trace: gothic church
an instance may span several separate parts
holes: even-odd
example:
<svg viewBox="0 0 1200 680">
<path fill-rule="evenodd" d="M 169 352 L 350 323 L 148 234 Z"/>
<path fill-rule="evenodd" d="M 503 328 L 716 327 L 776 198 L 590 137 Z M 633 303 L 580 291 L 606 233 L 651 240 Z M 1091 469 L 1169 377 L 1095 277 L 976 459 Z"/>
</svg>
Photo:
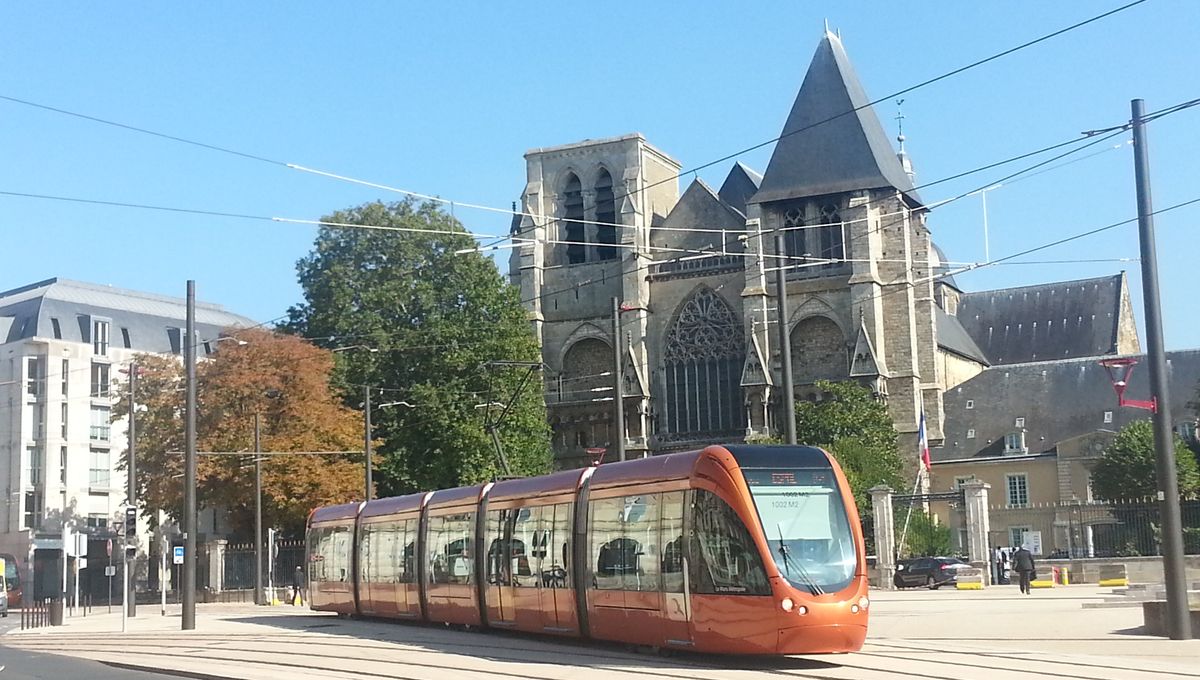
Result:
<svg viewBox="0 0 1200 680">
<path fill-rule="evenodd" d="M 1044 310 L 1012 299 L 1015 289 L 966 294 L 955 285 L 927 226 L 928 211 L 914 187 L 912 167 L 903 150 L 895 152 L 838 38 L 827 31 L 818 47 L 764 174 L 737 163 L 717 191 L 697 178 L 680 196 L 676 177 L 682 165 L 638 134 L 532 150 L 526 154 L 527 180 L 511 235 L 521 240 L 511 256 L 509 278 L 519 288 L 544 355 L 547 404 L 560 463 L 581 464 L 588 449 L 612 448 L 614 344 L 622 354 L 621 394 L 628 456 L 634 457 L 777 433 L 780 419 L 780 365 L 774 280 L 780 270 L 785 274 L 796 399 L 820 399 L 813 383 L 820 380 L 858 380 L 886 401 L 903 440 L 914 442 L 922 411 L 935 446 L 944 436 L 943 394 L 991 365 L 1033 358 L 1056 329 L 1026 323 Z M 1132 320 L 1123 274 L 1108 293 L 1119 313 L 1091 322 L 1087 333 L 1072 333 L 1060 323 L 1055 358 L 1136 351 L 1136 335 L 1113 330 Z M 968 301 L 974 301 L 972 320 L 958 317 Z M 619 300 L 619 332 L 614 333 L 613 299 Z M 985 301 L 1009 305 L 991 317 Z M 775 231 L 785 231 L 783 253 L 776 249 Z"/>
</svg>

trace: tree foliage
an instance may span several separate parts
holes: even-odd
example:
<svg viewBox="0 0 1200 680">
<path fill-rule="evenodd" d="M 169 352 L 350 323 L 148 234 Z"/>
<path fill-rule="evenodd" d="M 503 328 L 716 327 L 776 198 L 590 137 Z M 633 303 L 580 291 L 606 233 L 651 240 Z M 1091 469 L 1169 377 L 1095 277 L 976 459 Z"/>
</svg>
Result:
<svg viewBox="0 0 1200 680">
<path fill-rule="evenodd" d="M 1096 497 L 1105 500 L 1133 500 L 1153 497 L 1157 491 L 1153 421 L 1141 420 L 1129 424 L 1121 430 L 1093 468 L 1091 477 L 1093 492 Z M 1197 462 L 1190 449 L 1182 439 L 1175 435 L 1174 442 L 1179 490 L 1181 494 L 1194 494 L 1200 491 L 1200 473 Z"/>
<path fill-rule="evenodd" d="M 433 204 L 408 201 L 390 204 L 370 203 L 326 216 L 324 222 L 373 226 L 377 229 L 322 226 L 311 253 L 297 264 L 305 302 L 290 309 L 289 331 L 312 337 L 329 338 L 332 346 L 361 348 L 338 353 L 337 378 L 346 389 L 347 403 L 362 406 L 364 385 L 379 387 L 372 400 L 395 405 L 372 412 L 380 445 L 380 494 L 394 494 L 474 483 L 492 479 L 499 471 L 494 446 L 484 424 L 516 397 L 497 430 L 513 474 L 538 474 L 549 470 L 551 457 L 540 373 L 529 374 L 525 367 L 496 367 L 489 362 L 516 361 L 540 365 L 540 353 L 515 288 L 506 284 L 492 262 L 477 252 L 456 253 L 476 246 L 457 221 Z"/>
<path fill-rule="evenodd" d="M 921 507 L 913 507 L 910 516 L 907 508 L 897 508 L 894 517 L 894 533 L 898 546 L 898 553 L 903 556 L 946 556 L 954 553 L 951 530 L 947 525 L 938 522 L 935 515 L 925 512 Z M 906 517 L 908 521 L 907 532 L 904 527 Z M 899 544 L 903 536 L 903 545 Z"/>
<path fill-rule="evenodd" d="M 903 487 L 902 472 L 904 466 L 899 452 L 894 424 L 885 404 L 875 399 L 871 391 L 853 382 L 838 382 L 820 381 L 815 385 L 825 397 L 819 401 L 803 401 L 796 404 L 797 442 L 826 448 L 838 461 L 847 477 L 861 512 L 867 513 L 871 507 L 868 490 L 877 484 L 886 484 L 896 489 Z"/>
<path fill-rule="evenodd" d="M 205 452 L 248 452 L 243 456 L 198 456 L 198 505 L 224 508 L 234 536 L 252 537 L 255 505 L 253 463 L 255 414 L 259 414 L 261 450 L 275 454 L 290 452 L 356 452 L 339 455 L 263 455 L 263 509 L 265 525 L 279 528 L 289 535 L 301 535 L 309 510 L 318 506 L 363 499 L 365 484 L 361 414 L 343 406 L 329 385 L 334 361 L 328 352 L 298 338 L 260 330 L 237 331 L 238 342 L 220 342 L 213 357 L 197 365 L 197 448 Z M 183 368 L 177 358 L 143 354 L 137 361 L 139 369 L 136 402 L 146 408 L 137 415 L 138 493 L 146 511 L 164 510 L 175 520 L 182 516 L 183 476 L 184 422 Z M 118 397 L 127 400 L 126 386 Z"/>
</svg>

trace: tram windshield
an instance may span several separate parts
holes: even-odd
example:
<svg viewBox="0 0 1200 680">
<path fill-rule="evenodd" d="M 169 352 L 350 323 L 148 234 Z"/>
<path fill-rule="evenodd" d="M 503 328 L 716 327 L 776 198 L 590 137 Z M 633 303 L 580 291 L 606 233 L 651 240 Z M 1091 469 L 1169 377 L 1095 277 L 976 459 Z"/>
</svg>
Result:
<svg viewBox="0 0 1200 680">
<path fill-rule="evenodd" d="M 817 468 L 742 469 L 748 483 L 774 560 L 780 573 L 794 585 L 815 594 L 838 591 L 848 585 L 853 579 L 857 563 L 856 552 L 844 505 L 832 470 Z"/>
</svg>

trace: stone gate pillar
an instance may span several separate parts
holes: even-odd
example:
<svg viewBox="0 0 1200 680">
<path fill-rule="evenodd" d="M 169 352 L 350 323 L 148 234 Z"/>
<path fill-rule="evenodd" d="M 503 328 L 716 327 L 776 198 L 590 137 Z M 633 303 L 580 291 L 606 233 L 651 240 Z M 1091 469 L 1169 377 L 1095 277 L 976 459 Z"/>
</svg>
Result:
<svg viewBox="0 0 1200 680">
<path fill-rule="evenodd" d="M 870 489 L 874 516 L 874 530 L 877 560 L 876 565 L 879 576 L 879 589 L 894 590 L 895 556 L 896 551 L 895 544 L 893 510 L 893 499 L 894 491 L 886 485 L 880 485 Z"/>
<path fill-rule="evenodd" d="M 224 539 L 216 539 L 207 543 L 207 553 L 209 561 L 209 569 L 208 588 L 215 593 L 220 593 L 223 589 L 223 581 L 225 556 L 228 541 Z"/>
<path fill-rule="evenodd" d="M 974 480 L 960 484 L 964 497 L 964 510 L 968 539 L 968 554 L 971 565 L 981 569 L 984 586 L 991 585 L 989 537 L 988 490 L 991 486 L 983 481 Z"/>
</svg>

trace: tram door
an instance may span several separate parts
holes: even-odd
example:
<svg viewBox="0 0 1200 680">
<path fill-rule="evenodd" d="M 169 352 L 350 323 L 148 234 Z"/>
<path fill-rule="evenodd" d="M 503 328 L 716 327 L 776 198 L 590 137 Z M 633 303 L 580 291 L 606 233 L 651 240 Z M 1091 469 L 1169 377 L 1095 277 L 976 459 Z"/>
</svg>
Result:
<svg viewBox="0 0 1200 680">
<path fill-rule="evenodd" d="M 570 587 L 568 566 L 570 562 L 570 539 L 572 528 L 570 503 L 562 503 L 541 508 L 541 520 L 534 555 L 540 575 L 541 609 L 543 616 L 543 628 L 550 632 L 567 632 L 577 629 L 574 592 Z"/>
<path fill-rule="evenodd" d="M 520 510 L 493 510 L 488 513 L 485 540 L 487 547 L 487 618 L 490 623 L 498 625 L 510 625 L 514 623 L 515 607 L 513 587 L 512 554 L 514 550 L 512 538 L 513 522 Z M 517 552 L 523 551 L 523 547 L 518 537 L 518 545 Z"/>
<path fill-rule="evenodd" d="M 687 586 L 685 575 L 687 571 L 684 525 L 684 491 L 666 493 L 662 494 L 661 537 L 661 569 L 663 592 L 663 619 L 665 638 L 668 643 L 686 647 L 692 643 L 690 602 L 686 594 Z"/>
</svg>

